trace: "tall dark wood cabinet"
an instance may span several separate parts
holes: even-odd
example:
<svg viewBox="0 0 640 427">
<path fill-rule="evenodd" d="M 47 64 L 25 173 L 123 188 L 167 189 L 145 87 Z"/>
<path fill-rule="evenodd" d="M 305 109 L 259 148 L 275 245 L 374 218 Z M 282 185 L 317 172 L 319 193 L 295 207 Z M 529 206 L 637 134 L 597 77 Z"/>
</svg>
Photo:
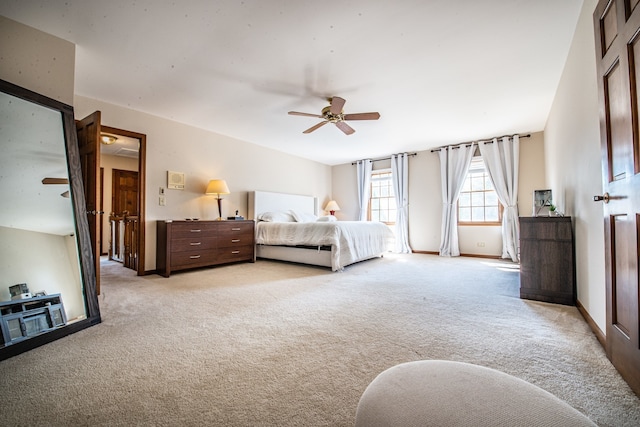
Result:
<svg viewBox="0 0 640 427">
<path fill-rule="evenodd" d="M 520 298 L 575 306 L 576 296 L 574 246 L 571 217 L 520 217 Z"/>
</svg>

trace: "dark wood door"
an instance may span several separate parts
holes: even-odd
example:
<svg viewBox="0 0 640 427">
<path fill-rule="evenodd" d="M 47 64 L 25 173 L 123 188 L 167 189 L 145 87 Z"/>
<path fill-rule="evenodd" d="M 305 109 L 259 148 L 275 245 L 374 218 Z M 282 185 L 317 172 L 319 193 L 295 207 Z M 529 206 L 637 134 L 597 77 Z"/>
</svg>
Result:
<svg viewBox="0 0 640 427">
<path fill-rule="evenodd" d="M 75 123 L 78 136 L 78 142 L 87 208 L 86 209 L 90 233 L 92 247 L 95 260 L 96 280 L 96 285 L 97 293 L 100 294 L 100 259 L 101 239 L 99 223 L 101 219 L 100 203 L 99 199 L 100 193 L 100 149 L 101 115 L 100 111 L 97 111 L 92 114 Z"/>
<path fill-rule="evenodd" d="M 112 209 L 116 216 L 122 216 L 126 210 L 128 216 L 138 216 L 138 171 L 132 171 L 113 169 L 112 192 Z"/>
<path fill-rule="evenodd" d="M 606 350 L 609 358 L 634 391 L 640 395 L 640 344 L 638 275 L 639 267 L 638 249 L 640 234 L 640 124 L 638 112 L 639 107 L 640 61 L 640 7 L 636 7 L 639 0 L 600 0 L 594 14 L 594 21 L 597 55 L 603 183 L 605 194 L 600 198 L 604 203 L 605 249 L 606 259 Z"/>
</svg>

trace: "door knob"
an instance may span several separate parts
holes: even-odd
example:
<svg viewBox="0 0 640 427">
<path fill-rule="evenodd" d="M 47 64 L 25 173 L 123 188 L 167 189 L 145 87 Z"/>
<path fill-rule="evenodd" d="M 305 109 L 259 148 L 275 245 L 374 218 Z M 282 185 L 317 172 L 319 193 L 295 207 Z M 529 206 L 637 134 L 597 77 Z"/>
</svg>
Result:
<svg viewBox="0 0 640 427">
<path fill-rule="evenodd" d="M 605 192 L 603 195 L 597 195 L 593 197 L 593 201 L 603 201 L 605 204 L 609 202 L 610 198 L 610 194 Z"/>
</svg>

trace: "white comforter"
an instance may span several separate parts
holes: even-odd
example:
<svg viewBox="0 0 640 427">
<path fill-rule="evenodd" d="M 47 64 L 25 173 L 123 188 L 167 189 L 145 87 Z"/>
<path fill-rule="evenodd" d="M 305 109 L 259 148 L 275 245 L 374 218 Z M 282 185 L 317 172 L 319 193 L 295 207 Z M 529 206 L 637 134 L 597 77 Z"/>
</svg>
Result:
<svg viewBox="0 0 640 427">
<path fill-rule="evenodd" d="M 294 246 L 298 245 L 317 246 L 332 246 L 332 269 L 335 271 L 355 262 L 379 256 L 385 252 L 391 250 L 395 237 L 387 225 L 379 222 L 357 221 L 311 222 L 265 222 L 259 221 L 256 228 L 256 243 L 266 245 L 279 245 Z"/>
</svg>

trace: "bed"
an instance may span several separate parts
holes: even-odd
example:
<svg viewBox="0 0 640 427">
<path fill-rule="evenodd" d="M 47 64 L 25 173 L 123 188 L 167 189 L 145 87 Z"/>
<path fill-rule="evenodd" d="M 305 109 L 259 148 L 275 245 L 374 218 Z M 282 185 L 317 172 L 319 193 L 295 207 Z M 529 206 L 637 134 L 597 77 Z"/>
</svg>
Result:
<svg viewBox="0 0 640 427">
<path fill-rule="evenodd" d="M 395 238 L 388 226 L 380 222 L 358 221 L 336 221 L 334 216 L 318 216 L 318 205 L 316 197 L 259 191 L 249 192 L 248 208 L 250 217 L 256 221 L 256 257 L 261 258 L 293 262 L 328 267 L 335 271 L 341 271 L 350 264 L 382 256 L 392 248 Z"/>
</svg>

